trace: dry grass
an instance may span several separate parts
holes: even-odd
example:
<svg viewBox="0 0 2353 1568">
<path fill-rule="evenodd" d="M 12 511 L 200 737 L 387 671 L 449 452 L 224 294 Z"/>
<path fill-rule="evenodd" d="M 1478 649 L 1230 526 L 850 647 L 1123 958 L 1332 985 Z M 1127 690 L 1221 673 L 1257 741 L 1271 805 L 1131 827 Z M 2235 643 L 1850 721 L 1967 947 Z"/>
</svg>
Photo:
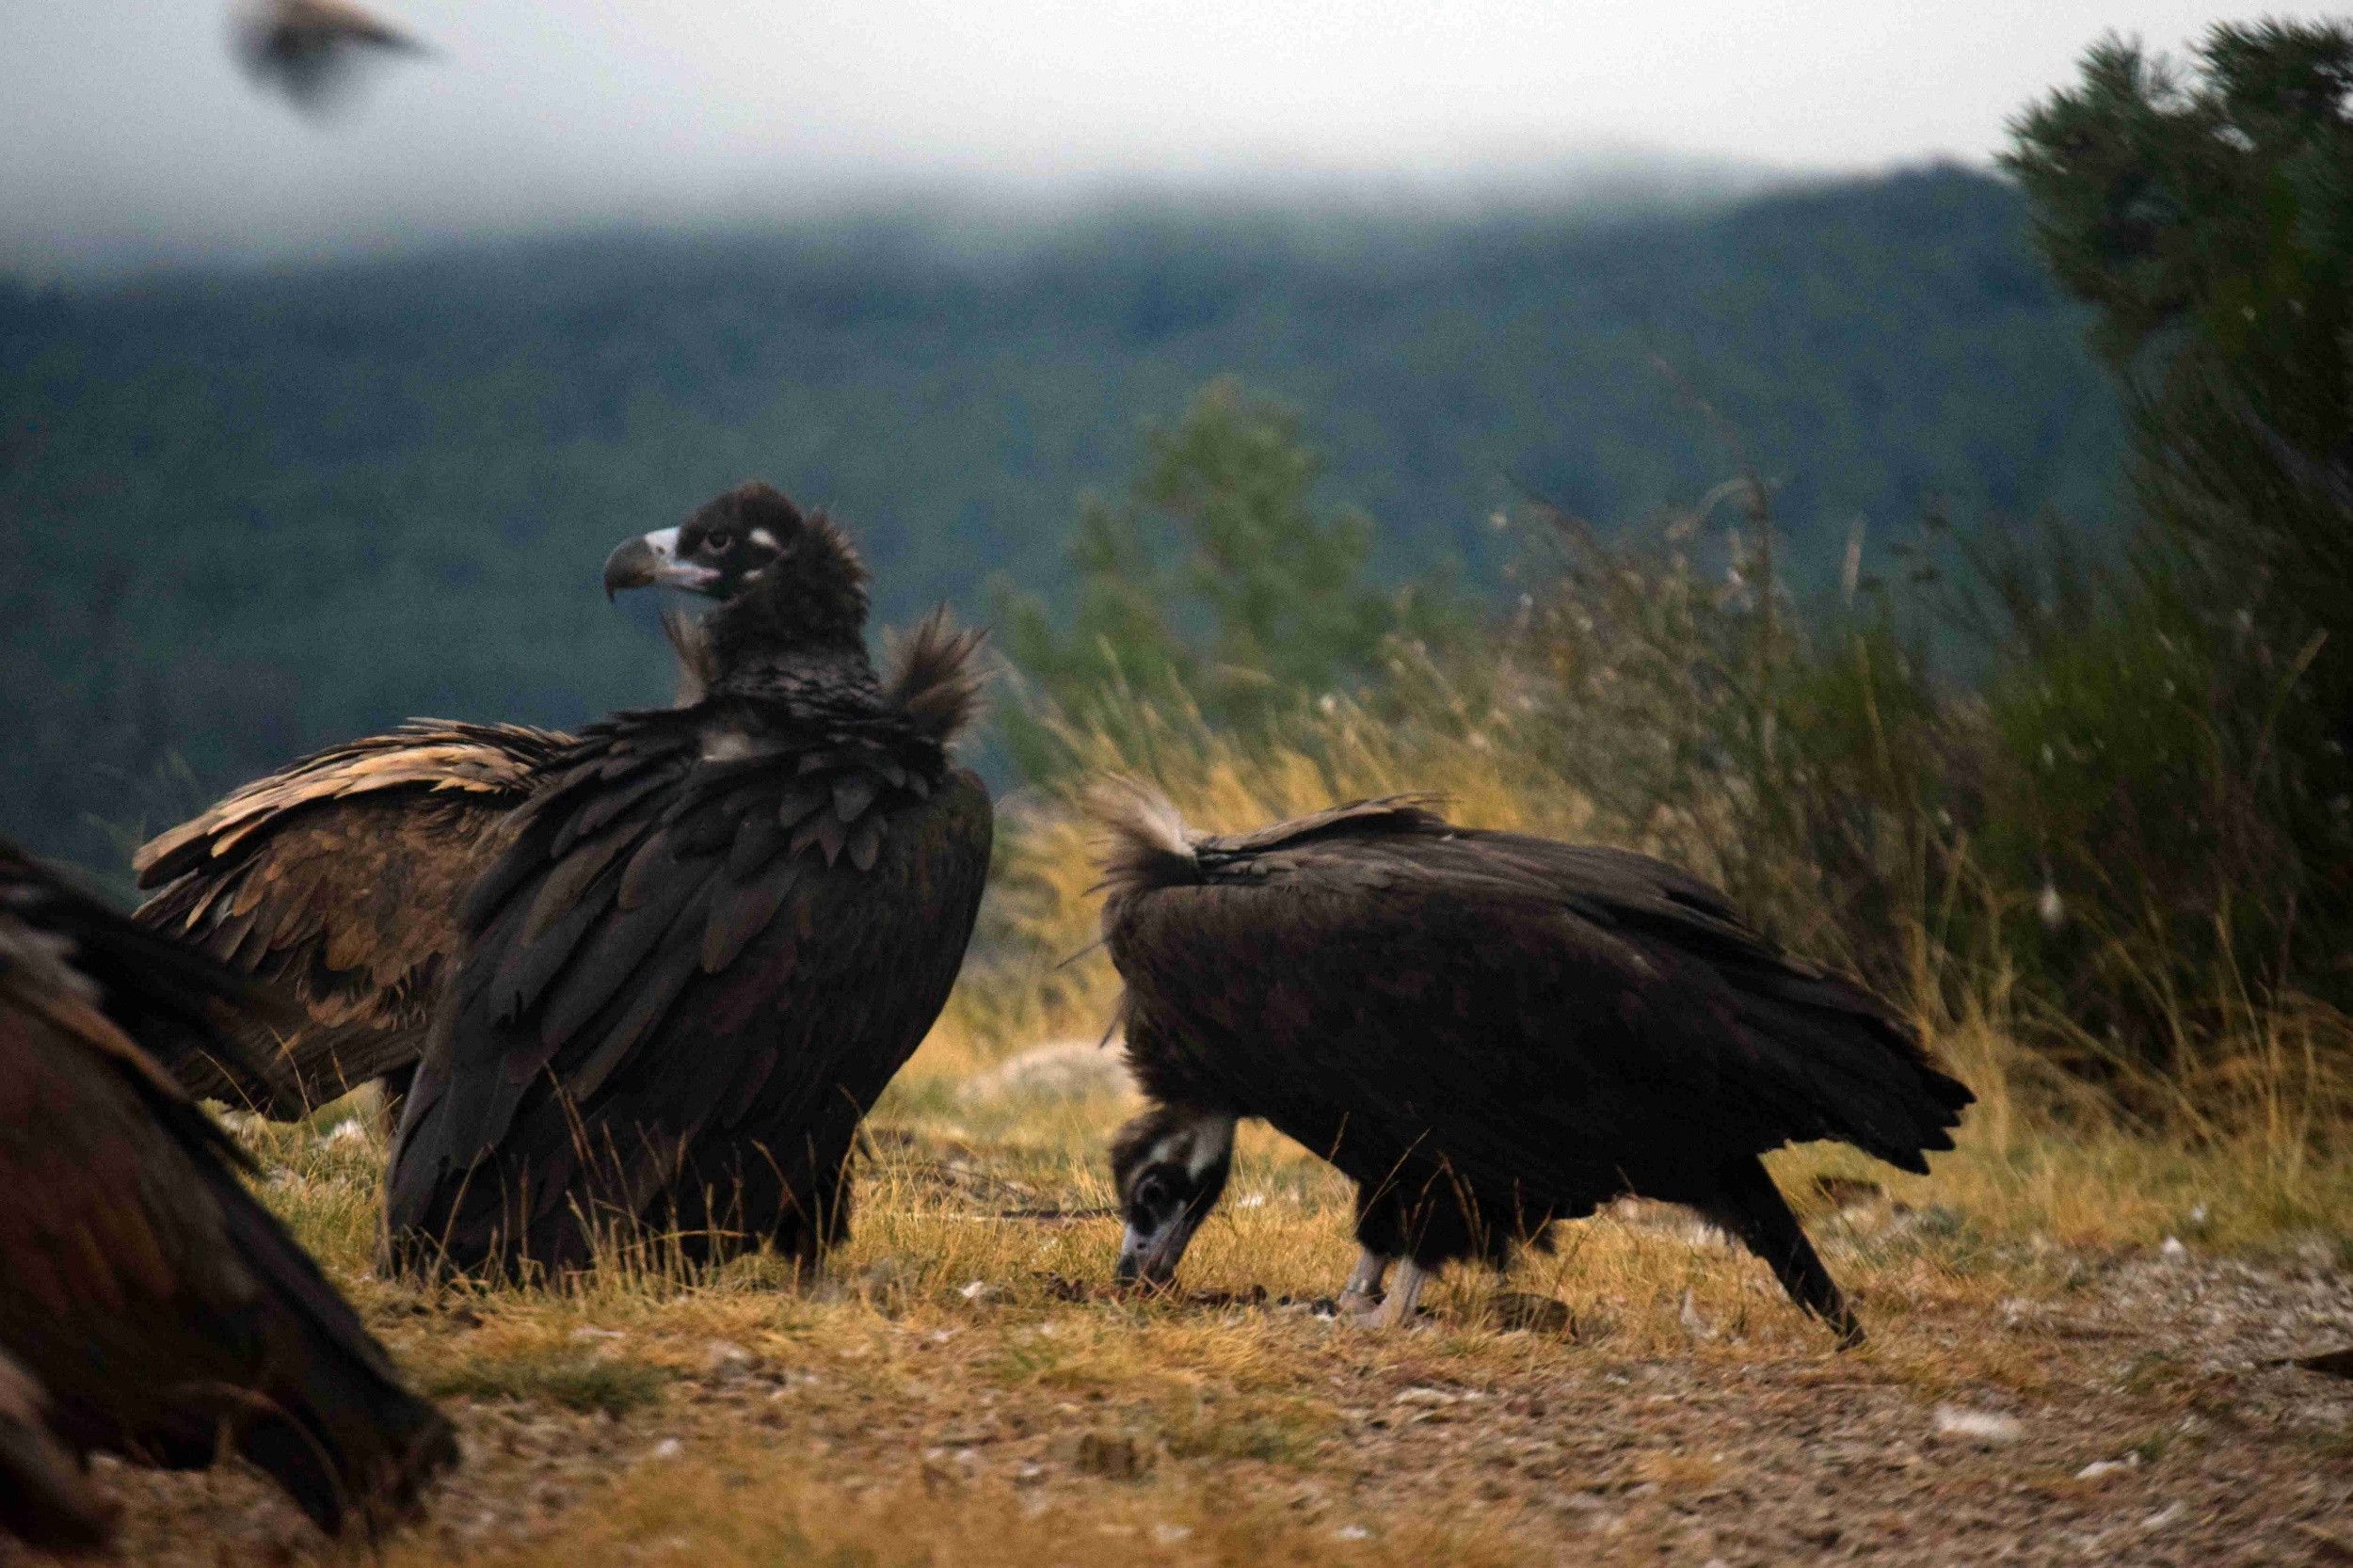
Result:
<svg viewBox="0 0 2353 1568">
<path fill-rule="evenodd" d="M 459 1413 L 470 1457 L 424 1524 L 389 1545 L 388 1564 L 884 1563 L 1750 1561 L 1851 1554 L 1888 1560 L 2321 1561 L 2352 1535 L 2353 1400 L 2327 1380 L 2265 1361 L 2353 1338 L 2353 1193 L 2325 1016 L 2252 1019 L 2246 1048 L 2162 1129 L 2134 1124 L 2011 1045 L 1997 983 L 1961 1017 L 1931 1020 L 1939 1050 L 1981 1094 L 1957 1150 L 1914 1179 L 1833 1149 L 1785 1151 L 1773 1166 L 1873 1330 L 1869 1349 L 1843 1356 L 1782 1298 L 1763 1268 L 1672 1210 L 1630 1205 L 1565 1229 L 1557 1254 L 1444 1282 L 1421 1328 L 1381 1336 L 1318 1314 L 1353 1259 L 1347 1189 L 1325 1166 L 1261 1128 L 1246 1128 L 1228 1201 L 1192 1248 L 1180 1293 L 1139 1300 L 1108 1288 L 1116 1233 L 1101 1151 L 1128 1099 L 977 1094 L 971 1081 L 1018 1049 L 1099 1033 L 1112 985 L 1099 954 L 1056 967 L 1092 937 L 1086 830 L 1050 803 L 1017 818 L 992 918 L 999 940 L 871 1123 L 854 1239 L 814 1285 L 758 1258 L 693 1277 L 616 1264 L 559 1290 L 417 1289 L 367 1276 L 382 1151 L 342 1107 L 299 1128 L 244 1128 L 270 1172 L 264 1192 L 356 1297 L 415 1379 Z M 1200 825 L 1238 825 L 1412 778 L 1448 792 L 1463 820 L 1577 833 L 1579 814 L 1471 745 L 1411 756 L 1369 724 L 1344 745 L 1269 763 L 1189 741 L 1172 788 Z M 250 1478 L 114 1476 L 130 1501 L 130 1558 L 144 1562 L 289 1560 L 324 1550 Z M 2014 1413 L 2025 1435 L 1990 1448 L 1934 1435 L 1939 1403 Z"/>
</svg>

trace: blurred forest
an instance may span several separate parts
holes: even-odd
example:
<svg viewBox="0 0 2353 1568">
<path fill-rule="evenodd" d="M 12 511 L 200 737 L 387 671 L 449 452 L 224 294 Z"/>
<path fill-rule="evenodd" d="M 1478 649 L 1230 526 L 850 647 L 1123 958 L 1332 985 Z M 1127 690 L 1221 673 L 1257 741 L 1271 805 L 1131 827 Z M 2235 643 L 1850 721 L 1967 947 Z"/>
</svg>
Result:
<svg viewBox="0 0 2353 1568">
<path fill-rule="evenodd" d="M 2083 334 L 2090 314 L 2049 281 L 2014 184 L 1967 170 L 1932 169 L 1698 207 L 1449 216 L 1110 212 L 975 239 L 908 218 L 731 236 L 611 234 L 309 267 L 39 290 L 0 282 L 0 784 L 11 835 L 95 867 L 120 867 L 125 833 L 156 825 L 307 748 L 418 713 L 565 724 L 669 692 L 666 658 L 645 613 L 609 609 L 594 585 L 606 549 L 751 474 L 836 510 L 869 551 L 886 619 L 943 598 L 1004 623 L 1033 670 L 1087 673 L 1127 525 L 1181 496 L 1184 421 L 1280 400 L 1282 443 L 1316 449 L 1280 481 L 1292 512 L 1318 523 L 1331 594 L 1316 609 L 1359 654 L 1492 602 L 1522 544 L 1497 520 L 1534 498 L 1616 533 L 1744 472 L 1769 482 L 1787 581 L 1809 592 L 1852 577 L 1849 545 L 1873 563 L 1931 511 L 1969 538 L 2005 539 L 2036 516 L 2066 516 L 2099 548 L 2115 534 L 2126 424 Z M 1208 662 L 1227 673 L 1289 646 L 1265 624 Z M 1317 652 L 1276 683 L 1318 685 L 1335 667 Z"/>
</svg>

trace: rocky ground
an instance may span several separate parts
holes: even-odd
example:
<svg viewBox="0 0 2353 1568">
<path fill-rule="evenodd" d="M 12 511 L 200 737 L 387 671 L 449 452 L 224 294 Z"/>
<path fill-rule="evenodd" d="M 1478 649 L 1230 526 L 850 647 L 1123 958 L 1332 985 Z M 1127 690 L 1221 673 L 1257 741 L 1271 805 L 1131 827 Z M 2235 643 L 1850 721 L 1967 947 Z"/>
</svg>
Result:
<svg viewBox="0 0 2353 1568">
<path fill-rule="evenodd" d="M 2353 1274 L 2343 1243 L 2318 1235 L 2225 1252 L 2184 1243 L 2101 1248 L 1987 1240 L 1961 1216 L 1834 1185 L 1811 1220 L 1833 1268 L 1860 1285 L 1874 1343 L 1846 1355 L 1781 1303 L 1762 1269 L 1670 1211 L 1629 1208 L 1590 1224 L 1541 1269 L 1450 1283 L 1416 1328 L 1387 1335 L 1331 1320 L 1309 1292 L 1348 1260 L 1338 1193 L 1292 1162 L 1246 1166 L 1228 1237 L 1183 1295 L 1139 1303 L 1102 1284 L 1115 1233 L 1096 1186 L 1018 1156 L 886 1138 L 860 1242 L 811 1289 L 748 1273 L 693 1289 L 610 1288 L 571 1297 L 424 1297 L 355 1279 L 373 1321 L 464 1427 L 468 1461 L 419 1525 L 386 1544 L 391 1563 L 1336 1561 L 2249 1563 L 2353 1562 L 2353 1382 L 2295 1361 L 2353 1343 Z M 262 1483 L 239 1470 L 170 1478 L 108 1466 L 126 1509 L 123 1559 L 159 1564 L 307 1562 L 368 1553 L 324 1544 Z"/>
</svg>

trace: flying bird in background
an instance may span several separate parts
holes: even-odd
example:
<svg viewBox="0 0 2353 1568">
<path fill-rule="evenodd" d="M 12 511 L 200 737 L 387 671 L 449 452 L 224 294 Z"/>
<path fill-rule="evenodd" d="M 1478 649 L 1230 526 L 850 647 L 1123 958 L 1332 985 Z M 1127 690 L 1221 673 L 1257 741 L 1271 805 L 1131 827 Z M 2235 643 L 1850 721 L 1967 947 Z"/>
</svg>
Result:
<svg viewBox="0 0 2353 1568">
<path fill-rule="evenodd" d="M 369 56 L 423 55 L 427 51 L 416 38 L 345 0 L 253 0 L 232 13 L 234 47 L 249 76 L 284 93 L 300 108 L 315 114 L 328 107 Z"/>
<path fill-rule="evenodd" d="M 888 683 L 877 678 L 863 643 L 867 570 L 841 531 L 765 485 L 749 484 L 712 501 L 680 526 L 624 542 L 606 564 L 608 590 L 664 584 L 709 598 L 710 689 L 686 708 L 624 713 L 589 728 L 515 821 L 510 846 L 473 888 L 461 914 L 461 953 L 437 1015 L 393 1148 L 386 1204 L 393 1266 L 507 1275 L 581 1269 L 603 1248 L 672 1241 L 691 1260 L 766 1246 L 808 1262 L 847 1231 L 850 1195 L 846 1165 L 859 1120 L 944 1005 L 970 935 L 989 858 L 992 811 L 984 786 L 948 754 L 977 699 L 973 637 L 935 617 L 916 633 Z"/>
<path fill-rule="evenodd" d="M 267 1473 L 328 1533 L 357 1521 L 371 1531 L 408 1512 L 426 1480 L 457 1458 L 453 1428 L 432 1406 L 409 1394 L 349 1305 L 239 1179 L 248 1160 L 158 1067 L 153 1052 L 233 1054 L 236 1018 L 253 1000 L 245 980 L 70 888 L 14 848 L 0 842 L 0 1352 L 35 1381 L 41 1398 L 16 1400 L 19 1412 L 46 1405 L 45 1429 L 77 1452 L 102 1448 L 165 1468 L 203 1468 L 232 1450 Z"/>
<path fill-rule="evenodd" d="M 1112 1167 L 1128 1224 L 1119 1274 L 1164 1284 L 1227 1181 L 1237 1119 L 1259 1116 L 1355 1180 L 1361 1256 L 1343 1301 L 1385 1324 L 1408 1320 L 1433 1273 L 1465 1257 L 1502 1265 L 1517 1243 L 1545 1241 L 1551 1225 L 1628 1194 L 1693 1206 L 1769 1264 L 1791 1298 L 1853 1344 L 1863 1329 L 1757 1157 L 1786 1143 L 1840 1140 L 1908 1170 L 1926 1171 L 1923 1150 L 1946 1149 L 1971 1092 L 1934 1065 L 1905 1021 L 1854 983 L 1788 958 L 1746 925 L 1717 891 L 1662 862 L 1626 851 L 1457 826 L 1410 798 L 1359 802 L 1230 838 L 1192 835 L 1164 797 L 1122 782 L 1099 791 L 1095 804 L 1108 831 L 1103 932 L 1126 988 L 1122 1012 L 1128 1063 L 1155 1104 L 1118 1135 Z M 1402 1264 L 1398 1285 L 1382 1296 L 1391 1263 Z"/>
</svg>

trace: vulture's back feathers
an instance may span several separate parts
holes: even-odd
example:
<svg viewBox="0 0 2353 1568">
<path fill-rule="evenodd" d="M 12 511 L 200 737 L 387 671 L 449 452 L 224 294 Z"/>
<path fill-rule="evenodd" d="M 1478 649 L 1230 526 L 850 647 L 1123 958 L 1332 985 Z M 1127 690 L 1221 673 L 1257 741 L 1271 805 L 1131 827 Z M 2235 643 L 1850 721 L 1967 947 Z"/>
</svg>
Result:
<svg viewBox="0 0 2353 1568">
<path fill-rule="evenodd" d="M 100 1447 L 177 1468 L 212 1464 L 223 1432 L 329 1532 L 357 1518 L 372 1528 L 408 1510 L 424 1480 L 456 1458 L 455 1435 L 441 1416 L 403 1390 L 383 1352 L 339 1294 L 238 1178 L 236 1147 L 141 1048 L 145 1040 L 186 1033 L 174 1048 L 233 1057 L 232 1011 L 248 994 L 246 982 L 81 895 L 11 848 L 0 844 L 0 1343 L 47 1391 L 52 1429 L 77 1448 Z"/>
</svg>

